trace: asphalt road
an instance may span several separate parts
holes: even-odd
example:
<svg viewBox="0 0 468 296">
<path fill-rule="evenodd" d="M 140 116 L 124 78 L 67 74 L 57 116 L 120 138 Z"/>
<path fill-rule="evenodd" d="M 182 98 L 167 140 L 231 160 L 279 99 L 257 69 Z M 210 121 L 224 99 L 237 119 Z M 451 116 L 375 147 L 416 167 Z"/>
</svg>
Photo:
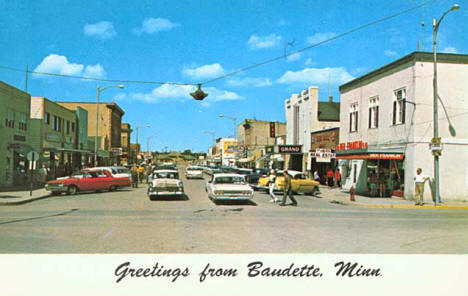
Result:
<svg viewBox="0 0 468 296">
<path fill-rule="evenodd" d="M 270 203 L 268 195 L 256 192 L 252 203 L 213 204 L 204 191 L 204 180 L 183 180 L 187 195 L 185 199 L 171 199 L 150 201 L 146 194 L 146 184 L 141 185 L 138 189 L 127 189 L 114 192 L 84 193 L 73 196 L 57 196 L 21 205 L 0 207 L 0 253 L 388 253 L 413 254 L 417 253 L 464 254 L 468 252 L 468 210 L 440 210 L 384 209 L 352 207 L 331 203 L 323 199 L 307 196 L 297 196 L 299 207 L 283 207 Z"/>
</svg>

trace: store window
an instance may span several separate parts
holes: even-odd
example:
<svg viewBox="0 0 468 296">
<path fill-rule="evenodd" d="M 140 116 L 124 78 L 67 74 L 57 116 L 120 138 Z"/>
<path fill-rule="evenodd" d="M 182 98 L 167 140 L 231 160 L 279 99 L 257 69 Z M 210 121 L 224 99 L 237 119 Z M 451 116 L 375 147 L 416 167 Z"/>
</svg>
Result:
<svg viewBox="0 0 468 296">
<path fill-rule="evenodd" d="M 370 129 L 374 128 L 378 128 L 379 114 L 379 97 L 374 97 L 369 99 L 369 115 L 368 128 Z"/>
<path fill-rule="evenodd" d="M 357 132 L 358 130 L 358 105 L 357 103 L 353 103 L 350 107 L 349 122 L 349 132 Z"/>
<path fill-rule="evenodd" d="M 394 91 L 393 106 L 393 125 L 402 124 L 406 123 L 405 122 L 406 96 L 406 89 L 403 88 L 398 90 Z"/>
</svg>

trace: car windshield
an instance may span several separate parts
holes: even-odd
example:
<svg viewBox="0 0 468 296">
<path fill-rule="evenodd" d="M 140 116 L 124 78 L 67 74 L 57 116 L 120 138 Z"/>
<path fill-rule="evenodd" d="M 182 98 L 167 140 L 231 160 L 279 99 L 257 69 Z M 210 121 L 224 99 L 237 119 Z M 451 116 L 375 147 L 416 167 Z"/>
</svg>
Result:
<svg viewBox="0 0 468 296">
<path fill-rule="evenodd" d="M 154 172 L 152 178 L 153 176 L 153 179 L 163 178 L 172 179 L 178 179 L 178 173 L 172 172 Z"/>
<path fill-rule="evenodd" d="M 239 176 L 221 176 L 223 177 L 218 177 L 214 179 L 213 183 L 216 184 L 245 184 L 245 181 L 243 177 Z"/>
<path fill-rule="evenodd" d="M 198 171 L 202 169 L 199 167 L 188 167 L 187 170 L 192 171 Z"/>
</svg>

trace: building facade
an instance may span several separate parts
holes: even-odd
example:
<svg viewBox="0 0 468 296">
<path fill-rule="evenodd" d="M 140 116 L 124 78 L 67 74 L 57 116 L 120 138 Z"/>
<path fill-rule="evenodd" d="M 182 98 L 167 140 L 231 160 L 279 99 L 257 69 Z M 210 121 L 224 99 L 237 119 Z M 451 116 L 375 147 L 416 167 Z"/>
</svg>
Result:
<svg viewBox="0 0 468 296">
<path fill-rule="evenodd" d="M 319 93 L 318 87 L 312 86 L 296 94 L 292 94 L 290 98 L 285 101 L 286 127 L 286 144 L 291 145 L 302 145 L 302 153 L 292 154 L 286 157 L 285 162 L 289 169 L 301 171 L 307 171 L 309 154 L 311 148 L 310 141 L 310 137 L 311 133 L 319 130 L 336 127 L 340 126 L 340 103 L 334 102 L 330 96 L 329 101 L 318 101 Z"/>
<path fill-rule="evenodd" d="M 36 130 L 34 121 L 29 119 L 30 109 L 30 95 L 10 85 L 0 81 L 0 182 L 0 187 L 8 187 L 16 185 L 22 185 L 27 181 L 28 165 L 26 157 L 28 152 L 33 151 L 38 151 L 37 143 L 38 143 L 35 132 Z"/>
<path fill-rule="evenodd" d="M 106 102 L 99 103 L 99 116 L 97 116 L 98 108 L 97 103 L 83 102 L 56 102 L 59 104 L 74 111 L 78 106 L 88 111 L 88 137 L 96 137 L 96 125 L 98 128 L 97 136 L 101 139 L 98 143 L 98 161 L 99 165 L 104 164 L 109 164 L 120 163 L 121 143 L 121 138 L 122 116 L 124 115 L 124 111 L 114 102 L 110 103 Z"/>
<path fill-rule="evenodd" d="M 216 140 L 216 148 L 217 154 L 215 159 L 219 157 L 221 165 L 226 166 L 233 166 L 235 165 L 238 142 L 235 138 L 220 138 Z"/>
<path fill-rule="evenodd" d="M 121 128 L 121 145 L 122 151 L 121 160 L 122 164 L 130 164 L 134 162 L 135 161 L 132 157 L 132 155 L 130 147 L 131 134 L 132 130 L 130 124 L 128 123 L 122 123 Z"/>
<path fill-rule="evenodd" d="M 366 194 L 403 195 L 410 200 L 414 195 L 414 178 L 417 168 L 422 168 L 424 175 L 433 176 L 434 162 L 430 147 L 433 136 L 433 53 L 415 52 L 340 86 L 341 100 L 341 110 L 340 143 L 337 147 L 337 157 L 340 161 L 346 188 L 355 187 L 357 193 Z M 439 103 L 439 133 L 443 148 L 440 158 L 440 195 L 442 200 L 468 200 L 468 131 L 465 127 L 468 123 L 468 117 L 463 109 L 467 106 L 468 96 L 468 55 L 456 54 L 438 54 L 438 85 L 439 95 L 444 103 L 449 118 L 456 130 L 456 137 L 450 136 L 449 123 L 441 105 Z M 425 190 L 425 199 L 431 199 L 431 190 Z M 379 190 L 372 192 L 376 185 Z"/>
</svg>

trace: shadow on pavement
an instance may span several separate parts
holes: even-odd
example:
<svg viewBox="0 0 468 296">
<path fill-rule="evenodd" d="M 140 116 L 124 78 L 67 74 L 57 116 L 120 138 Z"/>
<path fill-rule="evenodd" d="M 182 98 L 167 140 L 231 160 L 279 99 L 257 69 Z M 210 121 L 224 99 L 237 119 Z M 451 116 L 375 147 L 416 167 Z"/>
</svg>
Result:
<svg viewBox="0 0 468 296">
<path fill-rule="evenodd" d="M 241 205 L 258 206 L 256 205 L 258 204 L 251 200 L 212 200 L 212 202 L 216 205 Z"/>
<path fill-rule="evenodd" d="M 181 195 L 183 196 L 172 195 L 164 196 L 153 197 L 149 197 L 150 200 L 155 201 L 185 201 L 189 200 L 189 197 L 185 194 Z"/>
<path fill-rule="evenodd" d="M 71 213 L 75 211 L 78 211 L 78 209 L 71 209 L 71 210 L 55 214 L 44 216 L 35 217 L 20 219 L 10 221 L 0 222 L 0 225 L 6 224 L 10 224 L 12 223 L 28 221 L 42 219 L 59 216 L 63 216 Z"/>
</svg>

